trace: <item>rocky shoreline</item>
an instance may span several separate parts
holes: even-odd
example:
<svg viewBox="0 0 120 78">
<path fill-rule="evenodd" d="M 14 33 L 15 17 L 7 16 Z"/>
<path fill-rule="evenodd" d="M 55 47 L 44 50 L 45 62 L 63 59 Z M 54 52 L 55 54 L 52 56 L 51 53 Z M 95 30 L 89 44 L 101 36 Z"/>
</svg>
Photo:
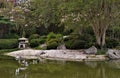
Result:
<svg viewBox="0 0 120 78">
<path fill-rule="evenodd" d="M 18 57 L 26 59 L 37 59 L 42 60 L 42 59 L 57 60 L 72 61 L 103 61 L 107 60 L 107 59 L 106 55 L 101 55 L 89 54 L 85 54 L 83 50 L 39 50 L 27 49 L 23 49 L 25 50 L 20 50 L 8 53 L 4 54 L 10 56 L 17 58 Z"/>
</svg>

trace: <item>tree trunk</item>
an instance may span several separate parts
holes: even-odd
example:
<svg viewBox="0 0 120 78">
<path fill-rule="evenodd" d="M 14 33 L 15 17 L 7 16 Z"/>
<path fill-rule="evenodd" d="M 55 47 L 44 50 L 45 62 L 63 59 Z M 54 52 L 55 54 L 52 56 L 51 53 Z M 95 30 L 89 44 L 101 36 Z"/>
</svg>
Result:
<svg viewBox="0 0 120 78">
<path fill-rule="evenodd" d="M 105 43 L 105 39 L 106 31 L 104 31 L 104 32 L 101 36 L 101 45 L 100 46 L 101 50 L 103 50 Z"/>
<path fill-rule="evenodd" d="M 96 41 L 98 45 L 99 45 L 102 50 L 105 44 L 105 40 L 106 30 L 107 29 L 103 30 L 103 32 L 101 33 L 94 32 L 96 36 Z"/>
</svg>

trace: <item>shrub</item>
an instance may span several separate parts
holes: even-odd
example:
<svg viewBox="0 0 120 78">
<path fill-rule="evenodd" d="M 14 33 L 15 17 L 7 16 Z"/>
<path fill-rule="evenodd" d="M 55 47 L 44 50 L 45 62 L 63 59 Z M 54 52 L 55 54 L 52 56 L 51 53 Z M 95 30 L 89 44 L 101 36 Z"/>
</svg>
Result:
<svg viewBox="0 0 120 78">
<path fill-rule="evenodd" d="M 108 39 L 110 38 L 106 39 L 106 47 L 109 48 L 114 48 L 119 45 L 119 41 L 118 41 L 114 39 Z"/>
<path fill-rule="evenodd" d="M 46 41 L 46 36 L 41 36 L 39 39 L 39 43 L 42 44 L 44 44 Z"/>
<path fill-rule="evenodd" d="M 71 49 L 71 45 L 73 42 L 73 40 L 67 40 L 69 41 L 65 41 L 65 44 L 66 48 Z"/>
<path fill-rule="evenodd" d="M 63 42 L 63 38 L 62 34 L 56 34 L 52 32 L 48 34 L 47 37 L 46 41 L 48 45 L 53 43 L 56 44 L 54 43 L 58 44 L 56 46 L 62 43 Z M 54 48 L 53 47 L 53 49 L 54 49 Z"/>
<path fill-rule="evenodd" d="M 65 38 L 64 40 L 65 44 L 68 49 L 82 49 L 92 47 L 90 46 L 94 45 L 94 41 L 95 41 L 94 37 L 92 37 L 88 34 L 84 35 L 75 34 L 71 35 Z"/>
<path fill-rule="evenodd" d="M 42 44 L 44 44 L 46 40 L 47 39 L 39 39 L 39 43 Z"/>
<path fill-rule="evenodd" d="M 11 49 L 19 47 L 18 46 L 18 40 L 16 39 L 0 39 L 0 49 Z"/>
<path fill-rule="evenodd" d="M 47 42 L 47 49 L 56 49 L 58 45 L 57 40 L 55 39 L 51 39 L 51 40 Z"/>
<path fill-rule="evenodd" d="M 56 38 L 56 34 L 52 32 L 48 34 L 47 37 L 47 41 L 49 41 L 51 39 L 55 39 Z"/>
<path fill-rule="evenodd" d="M 66 47 L 69 49 L 80 49 L 87 48 L 85 46 L 86 42 L 82 40 L 70 40 L 66 42 L 65 43 Z"/>
<path fill-rule="evenodd" d="M 39 39 L 34 39 L 30 40 L 30 47 L 38 47 L 39 45 Z"/>
<path fill-rule="evenodd" d="M 74 49 L 80 49 L 87 48 L 85 46 L 86 42 L 82 40 L 76 40 L 72 43 L 71 48 Z"/>
</svg>

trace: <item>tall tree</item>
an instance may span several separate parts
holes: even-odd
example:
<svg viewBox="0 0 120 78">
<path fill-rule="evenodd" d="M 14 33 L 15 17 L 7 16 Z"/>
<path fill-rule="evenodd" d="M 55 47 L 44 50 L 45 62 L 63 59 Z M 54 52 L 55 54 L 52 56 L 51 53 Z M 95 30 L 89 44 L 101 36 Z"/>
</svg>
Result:
<svg viewBox="0 0 120 78">
<path fill-rule="evenodd" d="M 119 5 L 120 1 L 118 0 L 93 0 L 89 3 L 88 4 L 87 6 L 86 4 L 87 10 L 85 9 L 84 17 L 87 19 L 92 27 L 96 37 L 97 44 L 98 44 L 102 49 L 105 44 L 105 42 L 106 30 L 107 30 L 109 25 L 115 20 L 113 19 L 117 19 L 119 14 L 119 7 L 120 9 Z"/>
<path fill-rule="evenodd" d="M 26 25 L 27 27 L 26 16 L 28 12 L 29 11 L 27 7 L 28 7 L 29 3 L 30 2 L 25 3 L 27 2 L 19 4 L 18 4 L 16 7 L 14 3 L 8 1 L 4 1 L 4 5 L 6 5 L 4 7 L 0 9 L 1 13 L 1 15 L 6 16 L 4 17 L 10 18 L 11 21 L 17 24 L 16 25 L 14 28 L 15 32 L 20 35 L 23 36 L 24 32 L 23 32 L 25 28 Z"/>
</svg>

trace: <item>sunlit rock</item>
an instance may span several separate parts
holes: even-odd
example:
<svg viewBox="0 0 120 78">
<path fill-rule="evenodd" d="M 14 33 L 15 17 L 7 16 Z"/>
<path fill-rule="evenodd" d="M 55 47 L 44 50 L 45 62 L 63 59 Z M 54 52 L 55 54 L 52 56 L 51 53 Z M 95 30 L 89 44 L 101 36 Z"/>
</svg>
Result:
<svg viewBox="0 0 120 78">
<path fill-rule="evenodd" d="M 85 50 L 85 54 L 96 54 L 97 52 L 97 48 L 94 46 L 91 47 Z"/>
<path fill-rule="evenodd" d="M 112 59 L 120 59 L 120 50 L 112 49 L 108 49 L 107 53 L 106 53 L 109 58 Z"/>
</svg>

